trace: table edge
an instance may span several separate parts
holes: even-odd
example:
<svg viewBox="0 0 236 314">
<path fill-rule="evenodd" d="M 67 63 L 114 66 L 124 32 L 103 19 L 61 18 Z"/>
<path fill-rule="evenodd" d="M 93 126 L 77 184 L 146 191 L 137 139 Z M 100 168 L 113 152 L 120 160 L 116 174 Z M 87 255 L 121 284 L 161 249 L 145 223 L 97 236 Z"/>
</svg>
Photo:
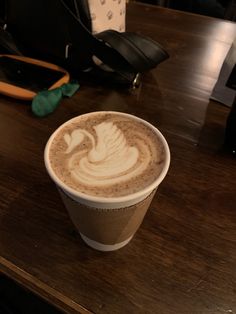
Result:
<svg viewBox="0 0 236 314">
<path fill-rule="evenodd" d="M 93 313 L 81 305 L 73 301 L 56 290 L 57 289 L 52 288 L 43 282 L 12 263 L 3 257 L 0 256 L 0 272 L 11 279 L 16 282 L 23 287 L 27 289 L 57 308 L 63 312 L 73 314 L 71 313 L 89 314 Z"/>
</svg>

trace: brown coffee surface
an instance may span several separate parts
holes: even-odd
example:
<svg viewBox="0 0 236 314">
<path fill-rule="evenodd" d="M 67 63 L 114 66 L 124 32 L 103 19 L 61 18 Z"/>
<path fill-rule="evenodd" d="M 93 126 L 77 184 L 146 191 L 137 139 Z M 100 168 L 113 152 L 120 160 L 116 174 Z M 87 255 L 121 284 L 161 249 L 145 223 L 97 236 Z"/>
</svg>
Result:
<svg viewBox="0 0 236 314">
<path fill-rule="evenodd" d="M 78 117 L 64 127 L 57 133 L 52 142 L 50 147 L 49 158 L 51 166 L 57 177 L 65 184 L 71 188 L 82 193 L 95 196 L 106 197 L 117 197 L 132 194 L 145 188 L 154 182 L 158 177 L 163 168 L 165 156 L 164 148 L 162 143 L 152 128 L 141 122 L 124 115 L 108 112 L 99 112 L 95 114 L 83 115 Z"/>
</svg>

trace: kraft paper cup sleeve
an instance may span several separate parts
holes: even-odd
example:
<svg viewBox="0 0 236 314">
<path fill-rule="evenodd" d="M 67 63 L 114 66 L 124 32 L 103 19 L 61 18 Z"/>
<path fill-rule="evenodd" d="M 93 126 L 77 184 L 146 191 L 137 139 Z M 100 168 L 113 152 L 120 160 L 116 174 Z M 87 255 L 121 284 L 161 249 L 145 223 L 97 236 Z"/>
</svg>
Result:
<svg viewBox="0 0 236 314">
<path fill-rule="evenodd" d="M 60 194 L 72 221 L 78 231 L 90 239 L 106 245 L 113 245 L 124 241 L 133 235 L 138 229 L 141 224 L 155 194 L 156 190 L 155 190 L 145 199 L 138 203 L 128 207 L 117 209 L 103 209 L 90 207 L 79 203 L 68 196 L 63 190 L 59 189 Z"/>
</svg>

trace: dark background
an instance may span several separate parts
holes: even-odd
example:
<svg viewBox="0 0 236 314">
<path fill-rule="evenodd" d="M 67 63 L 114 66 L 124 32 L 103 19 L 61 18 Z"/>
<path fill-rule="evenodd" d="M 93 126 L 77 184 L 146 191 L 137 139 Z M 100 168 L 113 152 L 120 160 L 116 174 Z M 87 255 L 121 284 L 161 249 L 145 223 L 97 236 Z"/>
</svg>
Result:
<svg viewBox="0 0 236 314">
<path fill-rule="evenodd" d="M 139 0 L 137 1 L 153 4 L 159 5 L 175 9 L 194 13 L 204 15 L 225 19 L 236 21 L 236 0 Z"/>
<path fill-rule="evenodd" d="M 236 21 L 236 0 L 135 0 L 146 3 L 159 5 L 171 8 L 190 12 L 209 16 Z M 4 19 L 5 4 L 5 0 L 0 0 L 0 19 Z M 129 1 L 135 1 L 131 0 Z"/>
</svg>

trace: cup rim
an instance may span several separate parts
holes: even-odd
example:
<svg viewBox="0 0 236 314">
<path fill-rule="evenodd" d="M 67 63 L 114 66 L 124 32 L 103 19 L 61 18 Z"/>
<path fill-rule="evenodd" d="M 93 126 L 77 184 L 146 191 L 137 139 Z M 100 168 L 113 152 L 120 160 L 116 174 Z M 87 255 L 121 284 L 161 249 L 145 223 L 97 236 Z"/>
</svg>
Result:
<svg viewBox="0 0 236 314">
<path fill-rule="evenodd" d="M 165 177 L 168 171 L 170 163 L 170 152 L 168 144 L 165 138 L 159 130 L 154 126 L 150 123 L 145 120 L 134 115 L 122 112 L 114 111 L 107 111 L 95 111 L 79 115 L 69 120 L 62 124 L 52 133 L 47 142 L 45 147 L 44 154 L 44 158 L 45 166 L 49 175 L 54 182 L 63 190 L 72 196 L 76 198 L 82 199 L 85 201 L 95 203 L 121 203 L 134 200 L 139 198 L 152 192 L 156 188 L 158 187 Z M 76 190 L 68 186 L 57 177 L 50 164 L 49 157 L 49 153 L 51 144 L 53 140 L 60 130 L 74 121 L 75 121 L 80 117 L 84 117 L 98 114 L 103 113 L 120 115 L 128 117 L 144 124 L 153 130 L 157 135 L 161 141 L 163 145 L 165 153 L 165 158 L 163 167 L 158 177 L 149 185 L 140 191 L 128 195 L 122 196 L 112 197 L 96 196 L 83 193 Z"/>
</svg>

